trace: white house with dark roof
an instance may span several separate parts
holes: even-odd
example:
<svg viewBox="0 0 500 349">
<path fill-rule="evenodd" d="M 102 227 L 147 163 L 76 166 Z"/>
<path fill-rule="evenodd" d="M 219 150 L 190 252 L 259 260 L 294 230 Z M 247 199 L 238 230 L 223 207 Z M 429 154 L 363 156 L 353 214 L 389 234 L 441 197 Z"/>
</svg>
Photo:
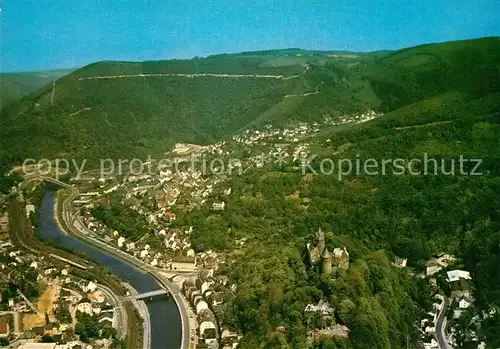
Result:
<svg viewBox="0 0 500 349">
<path fill-rule="evenodd" d="M 304 311 L 307 313 L 315 313 L 319 312 L 323 316 L 328 317 L 333 315 L 334 311 L 334 310 L 328 303 L 321 299 L 317 305 L 312 304 L 312 303 L 307 305 Z"/>
</svg>

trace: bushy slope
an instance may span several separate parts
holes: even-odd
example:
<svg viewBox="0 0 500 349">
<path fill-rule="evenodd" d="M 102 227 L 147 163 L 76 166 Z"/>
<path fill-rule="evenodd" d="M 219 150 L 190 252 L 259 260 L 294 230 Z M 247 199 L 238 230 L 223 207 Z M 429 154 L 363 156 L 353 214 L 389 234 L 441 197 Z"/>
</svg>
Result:
<svg viewBox="0 0 500 349">
<path fill-rule="evenodd" d="M 382 99 L 385 110 L 391 110 L 442 93 L 456 90 L 475 91 L 482 93 L 494 92 L 500 90 L 500 37 L 489 38 L 424 45 L 393 52 L 371 64 L 367 71 L 363 72 L 364 78 L 368 79 L 376 92 Z"/>
<path fill-rule="evenodd" d="M 119 79 L 87 80 L 77 80 L 81 74 L 101 74 L 107 64 L 101 63 L 60 80 L 56 85 L 53 104 L 50 103 L 52 86 L 46 88 L 39 93 L 28 97 L 21 103 L 11 106 L 2 118 L 1 136 L 4 149 L 13 149 L 15 144 L 21 144 L 29 135 L 30 143 L 23 146 L 24 156 L 53 156 L 67 152 L 95 158 L 119 155 L 142 155 L 146 152 L 166 152 L 175 141 L 199 143 L 209 143 L 235 132 L 283 98 L 288 90 L 292 90 L 296 80 L 283 81 L 279 79 L 199 77 L 195 78 L 177 77 L 139 77 Z M 126 65 L 127 69 L 120 68 L 120 72 L 136 73 L 135 67 Z M 112 75 L 115 68 L 112 64 L 109 69 Z"/>
<path fill-rule="evenodd" d="M 24 73 L 0 73 L 0 109 L 1 109 L 13 102 L 20 99 L 24 96 L 36 91 L 45 85 L 71 72 L 73 69 L 64 69 L 60 70 L 55 70 L 42 72 Z"/>
<path fill-rule="evenodd" d="M 244 57 L 226 57 L 173 61 L 134 63 L 120 62 L 100 62 L 85 67 L 57 81 L 55 88 L 48 86 L 12 105 L 2 113 L 0 133 L 1 148 L 20 158 L 28 156 L 35 157 L 69 154 L 92 158 L 139 155 L 167 151 L 174 142 L 182 141 L 204 144 L 227 137 L 258 118 L 262 114 L 285 99 L 286 94 L 299 94 L 317 90 L 316 80 L 304 73 L 305 67 L 299 64 L 286 65 L 278 67 L 261 66 L 268 58 Z M 251 75 L 242 77 L 220 76 L 136 76 L 140 74 L 233 74 Z M 86 79 L 90 77 L 108 76 L 112 77 L 117 75 L 136 75 L 132 77 L 101 79 Z M 290 79 L 273 78 L 266 75 L 296 76 Z M 27 145 L 24 141 L 27 137 L 31 139 Z"/>
</svg>

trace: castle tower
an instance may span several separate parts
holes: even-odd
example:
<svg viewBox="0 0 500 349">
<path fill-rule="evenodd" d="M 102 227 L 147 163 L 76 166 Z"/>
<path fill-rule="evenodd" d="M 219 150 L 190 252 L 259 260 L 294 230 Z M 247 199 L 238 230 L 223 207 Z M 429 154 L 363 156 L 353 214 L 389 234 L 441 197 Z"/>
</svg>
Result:
<svg viewBox="0 0 500 349">
<path fill-rule="evenodd" d="M 317 248 L 318 253 L 321 257 L 321 255 L 325 249 L 326 246 L 325 241 L 325 236 L 324 232 L 320 228 L 317 234 L 318 243 Z"/>
<path fill-rule="evenodd" d="M 322 270 L 321 270 L 324 275 L 330 275 L 332 271 L 332 262 L 330 254 L 327 248 L 325 247 L 321 256 L 322 264 Z"/>
</svg>

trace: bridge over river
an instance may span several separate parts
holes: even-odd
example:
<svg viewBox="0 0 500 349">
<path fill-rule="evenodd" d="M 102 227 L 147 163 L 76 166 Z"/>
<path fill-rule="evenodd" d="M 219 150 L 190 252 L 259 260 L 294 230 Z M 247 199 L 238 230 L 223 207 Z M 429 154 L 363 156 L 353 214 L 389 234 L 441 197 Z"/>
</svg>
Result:
<svg viewBox="0 0 500 349">
<path fill-rule="evenodd" d="M 169 294 L 170 293 L 166 290 L 164 289 L 160 289 L 158 290 L 150 291 L 135 295 L 131 295 L 129 298 L 133 297 L 134 298 L 137 300 L 145 299 L 147 298 L 151 298 L 157 296 Z"/>
</svg>

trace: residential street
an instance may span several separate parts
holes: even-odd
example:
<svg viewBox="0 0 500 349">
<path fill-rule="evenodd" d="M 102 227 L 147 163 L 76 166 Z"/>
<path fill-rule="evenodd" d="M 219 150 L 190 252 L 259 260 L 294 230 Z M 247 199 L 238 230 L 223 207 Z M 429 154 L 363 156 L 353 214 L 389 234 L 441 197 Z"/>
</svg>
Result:
<svg viewBox="0 0 500 349">
<path fill-rule="evenodd" d="M 438 316 L 437 322 L 436 325 L 436 337 L 440 349 L 452 349 L 451 345 L 448 342 L 446 337 L 446 333 L 445 331 L 447 323 L 446 313 L 448 309 L 449 305 L 449 299 L 445 295 L 444 300 L 444 304 Z"/>
</svg>

